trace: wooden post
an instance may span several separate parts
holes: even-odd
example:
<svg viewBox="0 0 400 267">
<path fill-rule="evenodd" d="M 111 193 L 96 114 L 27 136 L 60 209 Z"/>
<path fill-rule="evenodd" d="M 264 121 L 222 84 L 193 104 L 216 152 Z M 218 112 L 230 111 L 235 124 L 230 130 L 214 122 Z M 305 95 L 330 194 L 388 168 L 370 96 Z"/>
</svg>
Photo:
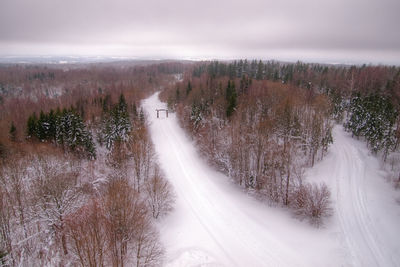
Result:
<svg viewBox="0 0 400 267">
<path fill-rule="evenodd" d="M 166 110 L 166 116 L 168 119 L 168 110 Z"/>
<path fill-rule="evenodd" d="M 159 118 L 159 110 L 157 108 L 156 112 L 157 110 L 157 118 Z"/>
</svg>

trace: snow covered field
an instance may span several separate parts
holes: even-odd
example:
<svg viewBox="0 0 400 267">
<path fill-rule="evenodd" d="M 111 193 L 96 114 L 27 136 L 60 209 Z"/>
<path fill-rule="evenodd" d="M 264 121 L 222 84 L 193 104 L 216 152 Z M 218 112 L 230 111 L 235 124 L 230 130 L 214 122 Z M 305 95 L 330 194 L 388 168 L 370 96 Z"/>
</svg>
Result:
<svg viewBox="0 0 400 267">
<path fill-rule="evenodd" d="M 323 229 L 316 229 L 291 217 L 290 213 L 282 209 L 269 207 L 253 199 L 242 192 L 223 175 L 210 168 L 199 156 L 193 144 L 180 127 L 174 113 L 165 118 L 164 113 L 157 120 L 155 108 L 165 108 L 165 104 L 160 102 L 157 93 L 144 101 L 143 106 L 148 114 L 152 139 L 162 168 L 175 190 L 178 199 L 174 211 L 160 223 L 161 237 L 167 252 L 166 266 L 348 266 L 400 266 L 400 238 L 398 227 L 400 223 L 400 207 L 395 201 L 395 192 L 380 176 L 378 161 L 369 155 L 364 145 L 352 139 L 339 126 L 334 129 L 334 142 L 327 157 L 306 174 L 310 180 L 325 181 L 331 189 L 335 213 Z"/>
</svg>

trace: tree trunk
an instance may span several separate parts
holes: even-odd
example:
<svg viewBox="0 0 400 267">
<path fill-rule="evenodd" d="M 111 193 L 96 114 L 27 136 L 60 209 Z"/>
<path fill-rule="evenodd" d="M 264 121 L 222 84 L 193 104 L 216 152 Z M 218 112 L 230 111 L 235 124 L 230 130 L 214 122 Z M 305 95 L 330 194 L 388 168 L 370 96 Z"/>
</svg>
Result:
<svg viewBox="0 0 400 267">
<path fill-rule="evenodd" d="M 314 149 L 313 148 L 312 155 L 312 162 L 311 166 L 313 167 L 314 166 L 315 158 L 315 154 L 316 154 Z"/>
<path fill-rule="evenodd" d="M 140 267 L 140 256 L 141 248 L 141 244 L 139 243 L 138 245 L 136 259 L 137 257 L 137 262 L 136 266 L 139 267 Z"/>
<path fill-rule="evenodd" d="M 285 199 L 286 197 L 285 201 L 285 205 L 288 206 L 289 189 L 290 179 L 290 170 L 288 169 L 287 181 L 286 186 L 286 194 Z"/>
<path fill-rule="evenodd" d="M 68 251 L 66 241 L 66 237 L 64 233 L 63 233 L 61 237 L 62 244 L 64 255 L 67 255 L 68 253 Z"/>
</svg>

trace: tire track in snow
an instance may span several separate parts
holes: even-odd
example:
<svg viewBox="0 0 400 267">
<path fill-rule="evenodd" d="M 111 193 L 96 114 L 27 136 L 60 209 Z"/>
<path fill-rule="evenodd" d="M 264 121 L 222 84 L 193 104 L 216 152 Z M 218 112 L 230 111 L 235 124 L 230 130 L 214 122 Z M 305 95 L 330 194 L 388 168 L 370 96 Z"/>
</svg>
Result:
<svg viewBox="0 0 400 267">
<path fill-rule="evenodd" d="M 177 120 L 173 114 L 167 119 L 154 120 L 153 110 L 161 105 L 156 94 L 144 102 L 144 106 L 154 124 L 151 133 L 160 161 L 164 163 L 165 171 L 177 192 L 178 198 L 182 199 L 204 232 L 212 242 L 209 246 L 219 250 L 211 252 L 220 255 L 224 255 L 226 266 L 299 266 L 310 266 L 305 264 L 304 258 L 295 251 L 281 242 L 280 238 L 238 208 L 238 201 L 247 201 L 245 194 L 238 200 L 236 195 L 232 196 L 220 189 L 213 179 L 219 179 L 213 171 L 200 162 L 192 143 L 188 141 L 182 129 L 177 126 Z M 207 247 L 202 249 L 207 252 Z"/>
<path fill-rule="evenodd" d="M 224 222 L 220 225 L 209 225 L 206 220 L 203 219 L 204 216 L 200 216 L 195 208 L 191 204 L 192 211 L 205 229 L 231 262 L 235 266 L 242 266 L 227 252 L 222 244 L 229 241 L 241 244 L 242 248 L 255 246 L 257 242 L 251 244 L 244 238 L 243 240 L 237 237 L 248 237 L 249 235 L 255 233 L 246 233 L 246 231 L 233 223 L 229 223 L 229 219 L 233 217 L 239 220 L 243 218 L 244 213 L 237 214 L 239 210 L 238 210 L 229 203 L 230 200 L 225 198 L 223 194 L 217 190 L 213 190 L 212 194 L 218 194 L 222 200 L 220 201 L 225 203 L 223 207 L 222 207 L 216 203 L 210 203 L 208 199 L 205 199 L 207 203 L 204 203 L 202 213 L 208 212 L 212 213 L 207 218 L 229 217 L 219 220 L 219 222 Z M 188 180 L 192 188 L 198 189 L 192 191 L 196 196 L 210 194 L 209 189 L 215 189 L 212 184 L 208 184 L 206 188 L 200 183 L 195 182 L 193 177 L 188 173 L 187 168 L 183 162 L 182 158 L 191 159 L 191 155 L 184 149 L 185 145 L 169 123 L 168 126 L 168 134 L 172 135 L 173 141 L 169 140 L 173 148 L 174 146 L 174 153 L 178 161 L 184 175 Z M 265 261 L 266 255 L 270 258 L 269 262 L 275 262 L 274 266 L 289 266 L 289 264 L 282 259 L 273 254 L 264 247 L 259 246 L 255 249 L 263 250 Z M 190 161 L 192 165 L 197 165 L 192 169 L 201 169 L 198 162 L 194 161 Z M 228 216 L 223 216 L 231 211 L 236 211 L 236 214 Z M 262 266 L 266 262 L 259 262 L 258 266 Z M 252 254 L 253 259 L 257 259 L 257 255 Z M 264 242 L 272 241 L 265 237 Z M 204 173 L 204 179 L 207 179 L 208 175 Z M 219 232 L 215 230 L 219 228 Z M 250 227 L 251 222 L 248 222 Z M 261 234 L 262 230 L 258 233 Z M 180 146 L 176 146 L 177 143 Z M 220 208 L 225 208 L 224 210 Z"/>
<path fill-rule="evenodd" d="M 214 231 L 207 230 L 212 237 L 223 250 L 225 254 L 229 255 L 221 244 L 228 242 L 239 244 L 242 252 L 247 248 L 252 248 L 253 251 L 248 252 L 252 258 L 259 259 L 262 253 L 262 258 L 257 266 L 264 266 L 266 263 L 265 259 L 268 257 L 270 262 L 274 262 L 273 266 L 301 266 L 300 262 L 290 261 L 291 256 L 284 251 L 290 249 L 283 246 L 276 240 L 272 239 L 270 235 L 265 235 L 265 229 L 258 225 L 238 208 L 231 204 L 231 199 L 229 198 L 212 183 L 208 183 L 206 187 L 203 184 L 190 181 L 191 185 L 196 189 L 195 194 L 208 195 L 212 194 L 219 195 L 220 201 L 219 203 L 211 203 L 208 198 L 205 199 L 207 203 L 207 210 L 212 211 L 211 217 L 219 217 L 220 225 L 208 225 L 207 221 L 202 219 L 202 216 L 196 216 L 202 221 L 202 225 L 208 229 L 214 229 Z M 174 140 L 173 144 L 179 144 L 180 149 L 185 146 L 181 139 L 169 124 L 169 129 L 168 133 L 172 133 Z M 203 167 L 198 161 L 191 161 L 194 168 L 200 171 Z M 278 252 L 270 250 L 266 244 L 273 244 L 282 251 Z M 235 224 L 232 218 L 246 223 L 250 228 L 243 228 L 241 224 Z M 182 157 L 188 159 L 193 157 L 189 153 L 180 155 Z M 213 174 L 203 173 L 205 181 Z M 252 240 L 248 240 L 248 236 L 258 236 L 258 238 Z M 231 256 L 228 257 L 238 266 L 244 266 L 238 264 Z M 183 148 L 178 151 L 175 146 L 175 151 L 179 156 L 179 152 L 185 151 Z M 180 164 L 183 169 L 186 169 L 185 165 L 181 159 Z M 192 177 L 185 170 L 185 177 Z M 222 232 L 216 231 L 217 227 Z M 257 229 L 250 232 L 249 229 Z M 225 205 L 218 205 L 223 202 Z M 210 178 L 214 180 L 219 178 Z M 259 252 L 258 254 L 253 252 Z"/>
<path fill-rule="evenodd" d="M 220 249 L 230 261 L 233 266 L 238 266 L 238 265 L 232 257 L 230 257 L 229 253 L 227 253 L 223 246 L 217 239 L 203 220 L 191 203 L 191 201 L 183 194 L 180 195 L 185 199 L 185 201 L 190 207 L 191 211 L 200 223 Z M 177 139 L 175 134 L 171 128 L 168 134 L 172 134 L 175 142 L 173 143 L 169 138 L 168 141 L 170 143 L 170 147 L 173 148 L 174 155 L 178 162 L 184 175 L 184 177 L 188 178 L 187 181 L 192 184 L 190 186 L 194 187 L 193 183 L 190 178 L 191 178 L 186 169 L 181 158 L 181 154 L 177 151 L 175 144 L 179 143 Z M 198 195 L 198 191 L 191 192 L 197 195 Z M 166 134 L 164 131 L 164 135 Z"/>
<path fill-rule="evenodd" d="M 367 168 L 362 158 L 362 154 L 344 134 L 343 130 L 337 127 L 333 129 L 335 141 L 332 147 L 332 152 L 336 154 L 335 166 L 335 170 L 331 175 L 331 179 L 335 179 L 337 197 L 336 210 L 346 242 L 350 252 L 354 266 L 396 266 L 381 248 L 381 243 L 379 240 L 379 234 L 373 222 L 370 217 L 368 208 L 366 203 L 365 186 L 365 180 Z"/>
</svg>

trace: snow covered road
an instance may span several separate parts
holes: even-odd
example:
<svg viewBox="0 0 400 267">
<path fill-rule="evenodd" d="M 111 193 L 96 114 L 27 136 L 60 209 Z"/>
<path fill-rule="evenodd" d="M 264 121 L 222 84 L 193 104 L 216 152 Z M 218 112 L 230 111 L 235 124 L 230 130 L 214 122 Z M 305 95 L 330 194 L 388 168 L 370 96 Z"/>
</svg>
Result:
<svg viewBox="0 0 400 267">
<path fill-rule="evenodd" d="M 324 230 L 317 230 L 290 217 L 287 212 L 265 206 L 247 196 L 227 181 L 226 177 L 208 167 L 198 155 L 192 143 L 179 126 L 175 114 L 170 114 L 169 118 L 162 116 L 157 120 L 155 108 L 166 108 L 158 99 L 158 95 L 154 95 L 144 101 L 143 105 L 150 121 L 150 131 L 161 166 L 176 191 L 177 201 L 175 210 L 161 225 L 162 239 L 167 251 L 167 266 L 329 266 L 341 266 L 341 252 L 331 232 Z"/>
<path fill-rule="evenodd" d="M 325 181 L 332 190 L 332 197 L 335 213 L 324 229 L 316 229 L 291 217 L 287 211 L 266 206 L 240 192 L 237 187 L 229 183 L 226 177 L 210 168 L 199 156 L 192 143 L 179 126 L 175 114 L 170 114 L 169 119 L 162 115 L 157 120 L 155 108 L 165 108 L 165 104 L 160 102 L 156 94 L 144 101 L 143 105 L 150 121 L 150 131 L 162 169 L 173 186 L 177 195 L 177 201 L 175 211 L 160 223 L 163 242 L 167 250 L 166 266 L 351 266 L 400 266 L 400 239 L 399 235 L 400 215 L 399 207 L 395 200 L 397 194 L 390 185 L 383 180 L 377 159 L 370 156 L 364 144 L 351 138 L 340 126 L 336 126 L 333 131 L 334 142 L 327 157 L 306 173 L 308 179 L 317 182 Z"/>
<path fill-rule="evenodd" d="M 328 157 L 309 172 L 309 177 L 321 178 L 330 185 L 334 202 L 336 220 L 343 240 L 343 244 L 347 251 L 346 263 L 352 266 L 400 266 L 400 206 L 395 202 L 396 194 L 391 185 L 385 182 L 383 177 L 384 173 L 379 171 L 379 162 L 375 157 L 371 156 L 363 143 L 352 138 L 340 126 L 336 126 L 333 131 L 334 141 Z"/>
</svg>

